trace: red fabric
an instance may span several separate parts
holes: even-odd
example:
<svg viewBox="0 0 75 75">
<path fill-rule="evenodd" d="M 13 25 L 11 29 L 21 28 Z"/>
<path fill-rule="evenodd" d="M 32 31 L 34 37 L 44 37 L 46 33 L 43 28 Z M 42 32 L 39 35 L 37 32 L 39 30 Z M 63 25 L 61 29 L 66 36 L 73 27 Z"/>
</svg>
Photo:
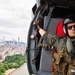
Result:
<svg viewBox="0 0 75 75">
<path fill-rule="evenodd" d="M 56 35 L 59 36 L 66 37 L 66 36 L 63 29 L 63 20 L 61 20 L 58 24 L 56 30 Z"/>
<path fill-rule="evenodd" d="M 58 24 L 56 30 L 56 34 L 57 36 L 66 37 L 66 36 L 63 29 L 63 20 L 61 20 Z M 52 70 L 54 70 L 54 65 L 52 63 Z M 54 50 L 54 53 L 58 53 L 57 50 Z"/>
<path fill-rule="evenodd" d="M 57 50 L 54 50 L 54 53 L 57 53 Z"/>
<path fill-rule="evenodd" d="M 52 70 L 54 70 L 54 64 L 52 64 Z"/>
</svg>

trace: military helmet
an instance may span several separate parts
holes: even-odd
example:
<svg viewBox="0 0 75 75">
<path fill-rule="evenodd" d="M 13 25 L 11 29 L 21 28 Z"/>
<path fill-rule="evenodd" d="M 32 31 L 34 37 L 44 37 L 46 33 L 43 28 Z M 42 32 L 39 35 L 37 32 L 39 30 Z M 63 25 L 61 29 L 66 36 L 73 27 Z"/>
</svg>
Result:
<svg viewBox="0 0 75 75">
<path fill-rule="evenodd" d="M 68 35 L 67 28 L 67 24 L 75 22 L 75 15 L 70 15 L 66 17 L 63 22 L 63 27 L 64 33 Z"/>
</svg>

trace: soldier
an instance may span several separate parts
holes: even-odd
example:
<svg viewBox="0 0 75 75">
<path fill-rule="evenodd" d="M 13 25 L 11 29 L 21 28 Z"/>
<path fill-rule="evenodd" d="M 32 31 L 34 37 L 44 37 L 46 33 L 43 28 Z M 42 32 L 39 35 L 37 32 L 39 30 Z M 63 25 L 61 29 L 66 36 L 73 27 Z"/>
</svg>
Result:
<svg viewBox="0 0 75 75">
<path fill-rule="evenodd" d="M 75 60 L 74 62 L 75 58 L 75 55 L 74 57 L 75 51 L 75 15 L 71 15 L 67 17 L 66 17 L 63 22 L 63 30 L 66 36 L 64 39 L 63 37 L 54 35 L 51 33 L 46 32 L 46 31 L 39 27 L 39 25 L 37 25 L 35 21 L 34 21 L 33 25 L 37 27 L 39 33 L 45 40 L 49 42 L 49 44 L 54 46 L 58 51 L 58 53 L 54 53 L 53 58 L 54 65 L 55 69 L 53 75 L 75 75 Z"/>
</svg>

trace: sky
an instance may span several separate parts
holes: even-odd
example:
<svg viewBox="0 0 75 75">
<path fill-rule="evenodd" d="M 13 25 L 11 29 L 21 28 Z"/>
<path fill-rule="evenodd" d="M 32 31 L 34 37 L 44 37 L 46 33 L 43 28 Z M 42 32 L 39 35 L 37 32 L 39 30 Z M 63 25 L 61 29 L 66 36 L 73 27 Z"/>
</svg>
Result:
<svg viewBox="0 0 75 75">
<path fill-rule="evenodd" d="M 30 24 L 32 19 L 31 16 L 31 10 L 34 5 L 36 1 L 37 0 L 0 0 L 0 41 L 5 39 L 6 40 L 14 40 L 18 41 L 18 36 L 20 39 L 20 41 L 27 42 L 27 37 Z"/>
</svg>

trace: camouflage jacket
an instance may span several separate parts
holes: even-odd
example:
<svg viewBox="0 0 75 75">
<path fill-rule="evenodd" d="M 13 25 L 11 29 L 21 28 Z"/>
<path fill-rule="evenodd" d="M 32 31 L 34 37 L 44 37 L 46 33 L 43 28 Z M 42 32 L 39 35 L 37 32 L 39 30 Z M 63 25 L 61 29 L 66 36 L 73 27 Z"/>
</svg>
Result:
<svg viewBox="0 0 75 75">
<path fill-rule="evenodd" d="M 73 45 L 71 39 L 69 37 L 63 38 L 59 36 L 54 35 L 50 33 L 45 33 L 43 37 L 49 44 L 55 46 L 57 48 L 58 52 L 59 53 L 54 53 L 52 57 L 52 60 L 54 64 L 55 69 L 52 74 L 53 75 L 75 75 L 75 59 L 71 59 L 71 53 L 70 53 L 73 49 Z M 73 71 L 73 72 L 72 73 L 72 71 Z"/>
<path fill-rule="evenodd" d="M 51 45 L 55 46 L 58 51 L 59 52 L 62 48 L 64 44 L 67 46 L 67 51 L 70 52 L 73 50 L 73 46 L 71 41 L 69 37 L 63 37 L 65 38 L 58 36 L 54 35 L 51 33 L 45 33 L 43 37 L 44 39 L 45 40 Z"/>
</svg>

